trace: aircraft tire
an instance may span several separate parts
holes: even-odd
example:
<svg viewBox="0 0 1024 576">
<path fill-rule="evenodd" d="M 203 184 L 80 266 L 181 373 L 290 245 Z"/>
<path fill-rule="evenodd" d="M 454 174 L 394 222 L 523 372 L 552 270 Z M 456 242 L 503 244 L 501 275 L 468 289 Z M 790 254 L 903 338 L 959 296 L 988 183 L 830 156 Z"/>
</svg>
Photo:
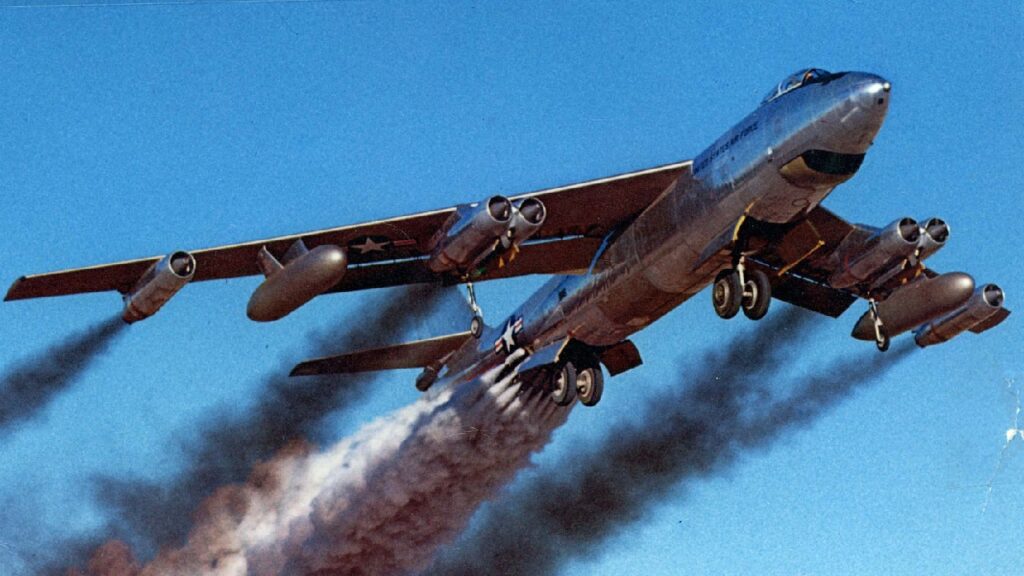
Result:
<svg viewBox="0 0 1024 576">
<path fill-rule="evenodd" d="M 565 362 L 555 368 L 550 380 L 550 397 L 558 406 L 567 406 L 572 403 L 576 396 L 577 386 L 577 372 L 575 366 L 570 362 Z"/>
<path fill-rule="evenodd" d="M 478 315 L 473 315 L 470 325 L 470 331 L 473 337 L 478 339 L 482 336 L 484 325 L 483 319 Z"/>
<path fill-rule="evenodd" d="M 721 318 L 726 319 L 734 317 L 739 311 L 742 304 L 743 290 L 740 284 L 738 273 L 734 270 L 724 270 L 718 274 L 712 288 L 712 301 L 715 311 Z"/>
<path fill-rule="evenodd" d="M 578 399 L 584 406 L 591 407 L 598 404 L 603 394 L 603 373 L 600 366 L 590 366 L 578 372 L 576 390 Z"/>
<path fill-rule="evenodd" d="M 751 295 L 743 298 L 742 307 L 743 311 L 747 318 L 754 320 L 759 320 L 767 314 L 771 301 L 771 285 L 767 276 L 762 270 L 753 270 L 746 273 L 745 292 Z"/>
</svg>

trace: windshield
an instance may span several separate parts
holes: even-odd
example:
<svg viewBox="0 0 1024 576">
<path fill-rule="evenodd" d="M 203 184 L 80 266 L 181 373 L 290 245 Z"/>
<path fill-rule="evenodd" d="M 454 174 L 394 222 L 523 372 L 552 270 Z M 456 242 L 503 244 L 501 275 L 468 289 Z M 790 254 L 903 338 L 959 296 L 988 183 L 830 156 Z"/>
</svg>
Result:
<svg viewBox="0 0 1024 576">
<path fill-rule="evenodd" d="M 766 103 L 775 99 L 784 94 L 808 84 L 820 82 L 832 75 L 827 71 L 822 69 L 812 68 L 807 68 L 799 71 L 789 76 L 781 82 L 764 97 L 762 104 Z"/>
</svg>

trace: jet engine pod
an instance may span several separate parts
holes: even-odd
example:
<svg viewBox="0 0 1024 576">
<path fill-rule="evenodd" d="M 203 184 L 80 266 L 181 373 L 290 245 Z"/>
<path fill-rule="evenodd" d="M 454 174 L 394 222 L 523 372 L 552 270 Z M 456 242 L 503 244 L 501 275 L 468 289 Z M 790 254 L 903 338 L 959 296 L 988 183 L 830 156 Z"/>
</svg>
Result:
<svg viewBox="0 0 1024 576">
<path fill-rule="evenodd" d="M 969 329 L 977 333 L 982 332 L 998 324 L 1009 314 L 1003 307 L 1004 295 L 1000 287 L 994 284 L 988 284 L 977 289 L 970 299 L 961 307 L 954 312 L 921 328 L 915 335 L 915 341 L 920 347 L 924 347 L 944 342 L 949 340 Z"/>
<path fill-rule="evenodd" d="M 902 287 L 894 292 L 884 301 L 878 304 L 878 313 L 887 336 L 892 337 L 954 311 L 969 299 L 974 290 L 974 281 L 968 274 L 956 272 L 941 275 L 934 278 L 920 280 Z M 874 328 L 870 312 L 863 315 L 855 326 L 852 335 L 856 340 L 875 340 Z"/>
<path fill-rule="evenodd" d="M 884 280 L 900 270 L 900 263 L 914 255 L 920 241 L 921 229 L 916 221 L 911 218 L 903 218 L 893 222 L 868 238 L 858 246 L 842 247 L 842 267 L 829 278 L 830 285 L 836 288 L 848 288 L 855 285 L 871 281 L 876 286 L 881 284 Z"/>
<path fill-rule="evenodd" d="M 455 270 L 465 271 L 491 253 L 497 246 L 502 236 L 507 233 L 512 216 L 512 203 L 504 196 L 494 196 L 484 202 L 460 206 L 448 227 L 440 232 L 440 239 L 427 263 L 428 268 L 435 272 L 443 272 Z"/>
<path fill-rule="evenodd" d="M 122 317 L 125 322 L 132 323 L 153 315 L 176 293 L 191 280 L 195 272 L 196 264 L 194 257 L 187 252 L 179 251 L 166 256 L 151 266 L 142 276 L 132 289 L 124 295 L 125 306 Z"/>
<path fill-rule="evenodd" d="M 251 320 L 262 322 L 275 321 L 289 314 L 313 298 L 334 286 L 344 276 L 348 263 L 346 254 L 340 247 L 333 245 L 323 245 L 308 251 L 297 243 L 300 250 L 289 250 L 289 254 L 300 253 L 292 259 L 285 262 L 283 266 L 277 263 L 265 248 L 261 250 L 260 257 L 261 266 L 267 276 L 266 280 L 254 291 L 248 303 L 247 314 Z M 270 261 L 274 265 L 266 265 Z"/>
</svg>

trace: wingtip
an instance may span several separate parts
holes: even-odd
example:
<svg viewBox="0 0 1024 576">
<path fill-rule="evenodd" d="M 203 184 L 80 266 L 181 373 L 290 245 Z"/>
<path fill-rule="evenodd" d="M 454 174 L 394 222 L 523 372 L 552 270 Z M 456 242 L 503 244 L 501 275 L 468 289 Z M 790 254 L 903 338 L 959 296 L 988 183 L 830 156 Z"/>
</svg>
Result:
<svg viewBox="0 0 1024 576">
<path fill-rule="evenodd" d="M 22 297 L 18 295 L 18 288 L 21 283 L 25 280 L 26 276 L 21 276 L 12 283 L 7 292 L 4 298 L 4 301 L 11 301 L 21 299 Z"/>
</svg>

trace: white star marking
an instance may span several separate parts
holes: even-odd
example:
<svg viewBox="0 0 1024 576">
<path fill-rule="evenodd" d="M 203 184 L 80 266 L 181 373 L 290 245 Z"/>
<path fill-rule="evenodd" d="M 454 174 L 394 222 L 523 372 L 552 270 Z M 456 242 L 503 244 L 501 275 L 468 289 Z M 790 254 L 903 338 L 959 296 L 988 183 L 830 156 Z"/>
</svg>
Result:
<svg viewBox="0 0 1024 576">
<path fill-rule="evenodd" d="M 514 348 L 516 344 L 515 342 L 514 323 L 511 318 L 507 323 L 505 329 L 501 335 L 501 339 L 506 351 L 510 353 Z"/>
<path fill-rule="evenodd" d="M 352 247 L 360 251 L 360 254 L 365 254 L 369 252 L 383 252 L 385 247 L 391 242 L 386 240 L 382 242 L 378 243 L 368 236 L 362 244 L 353 244 Z"/>
</svg>

